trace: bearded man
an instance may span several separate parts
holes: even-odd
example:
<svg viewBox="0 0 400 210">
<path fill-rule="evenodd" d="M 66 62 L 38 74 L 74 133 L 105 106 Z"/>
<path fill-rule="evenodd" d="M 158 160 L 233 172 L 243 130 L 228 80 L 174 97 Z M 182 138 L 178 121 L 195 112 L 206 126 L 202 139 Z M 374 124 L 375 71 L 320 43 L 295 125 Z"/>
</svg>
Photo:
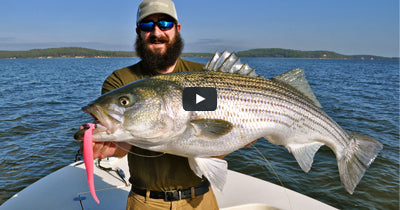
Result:
<svg viewBox="0 0 400 210">
<path fill-rule="evenodd" d="M 94 158 L 103 158 L 111 156 L 120 157 L 127 155 L 130 172 L 130 181 L 132 185 L 132 189 L 128 196 L 127 209 L 219 209 L 215 197 L 207 179 L 196 176 L 190 168 L 187 158 L 145 150 L 125 143 L 105 142 L 94 142 Z M 181 25 L 178 20 L 174 4 L 171 0 L 143 0 L 139 6 L 137 16 L 137 27 L 136 51 L 141 59 L 138 63 L 115 71 L 106 79 L 102 87 L 102 94 L 123 86 L 140 79 L 162 74 L 188 71 L 201 70 L 204 65 L 179 58 L 183 48 L 183 42 L 180 36 Z"/>
</svg>

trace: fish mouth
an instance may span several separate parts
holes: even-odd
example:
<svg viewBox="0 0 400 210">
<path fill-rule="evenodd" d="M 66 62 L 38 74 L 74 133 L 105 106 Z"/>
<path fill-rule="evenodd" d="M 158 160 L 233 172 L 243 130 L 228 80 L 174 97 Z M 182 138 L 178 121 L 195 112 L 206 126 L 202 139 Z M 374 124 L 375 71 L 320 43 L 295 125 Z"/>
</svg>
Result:
<svg viewBox="0 0 400 210">
<path fill-rule="evenodd" d="M 90 114 L 94 119 L 94 123 L 96 127 L 96 128 L 93 132 L 93 134 L 101 132 L 106 132 L 107 134 L 111 134 L 115 133 L 118 129 L 120 124 L 120 122 L 113 117 L 102 109 L 102 108 L 95 105 L 89 105 L 82 108 L 82 110 L 86 113 Z"/>
</svg>

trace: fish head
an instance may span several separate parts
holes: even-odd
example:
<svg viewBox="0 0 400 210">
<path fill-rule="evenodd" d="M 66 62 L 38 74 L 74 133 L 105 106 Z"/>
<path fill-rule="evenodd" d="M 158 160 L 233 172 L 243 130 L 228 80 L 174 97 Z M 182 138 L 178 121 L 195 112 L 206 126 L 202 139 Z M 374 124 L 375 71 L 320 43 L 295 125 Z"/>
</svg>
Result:
<svg viewBox="0 0 400 210">
<path fill-rule="evenodd" d="M 182 94 L 183 88 L 171 82 L 161 80 L 145 79 L 127 85 L 103 95 L 88 105 L 82 108 L 83 111 L 93 116 L 95 120 L 96 128 L 93 132 L 93 141 L 124 141 L 137 146 L 149 145 L 151 146 L 160 145 L 172 140 L 174 136 L 181 134 L 185 129 L 190 117 L 190 112 L 183 110 L 182 101 Z"/>
</svg>

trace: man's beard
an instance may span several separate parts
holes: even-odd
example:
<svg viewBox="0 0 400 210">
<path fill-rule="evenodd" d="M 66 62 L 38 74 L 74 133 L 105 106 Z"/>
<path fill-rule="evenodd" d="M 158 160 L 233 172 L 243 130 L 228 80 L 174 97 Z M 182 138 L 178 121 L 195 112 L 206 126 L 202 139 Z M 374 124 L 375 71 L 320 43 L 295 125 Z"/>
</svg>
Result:
<svg viewBox="0 0 400 210">
<path fill-rule="evenodd" d="M 164 70 L 171 66 L 175 64 L 176 61 L 181 54 L 183 47 L 183 41 L 181 38 L 179 33 L 177 33 L 174 40 L 171 44 L 167 44 L 167 48 L 165 54 L 158 53 L 154 53 L 146 47 L 146 41 L 142 39 L 138 36 L 137 37 L 135 45 L 136 51 L 139 56 L 142 60 L 143 63 L 149 70 L 153 71 Z M 156 42 L 167 43 L 169 42 L 168 38 L 163 37 L 159 38 L 153 36 L 148 38 L 150 42 Z"/>
</svg>

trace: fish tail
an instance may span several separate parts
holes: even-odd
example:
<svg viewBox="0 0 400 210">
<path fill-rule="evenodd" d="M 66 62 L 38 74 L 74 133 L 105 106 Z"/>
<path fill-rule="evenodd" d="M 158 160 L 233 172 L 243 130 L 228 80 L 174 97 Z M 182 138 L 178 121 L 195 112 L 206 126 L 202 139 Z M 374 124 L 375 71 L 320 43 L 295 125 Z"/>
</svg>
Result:
<svg viewBox="0 0 400 210">
<path fill-rule="evenodd" d="M 368 136 L 359 134 L 352 134 L 352 138 L 349 145 L 345 150 L 343 157 L 344 158 L 338 159 L 338 166 L 341 180 L 346 190 L 351 194 L 353 194 L 355 188 L 360 181 L 366 170 L 374 160 L 377 156 L 379 152 L 383 147 L 381 143 L 374 139 Z"/>
</svg>

